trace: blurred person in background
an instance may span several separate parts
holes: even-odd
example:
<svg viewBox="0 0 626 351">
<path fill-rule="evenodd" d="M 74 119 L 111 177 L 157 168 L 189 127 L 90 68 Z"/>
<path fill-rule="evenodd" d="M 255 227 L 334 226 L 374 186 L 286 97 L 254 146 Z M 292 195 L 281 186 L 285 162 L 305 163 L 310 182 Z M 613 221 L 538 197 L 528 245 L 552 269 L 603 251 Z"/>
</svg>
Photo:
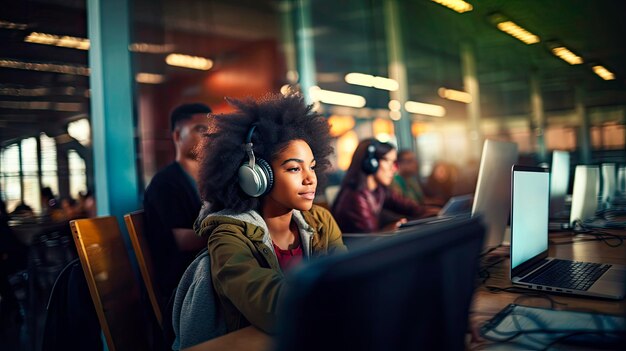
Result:
<svg viewBox="0 0 626 351">
<path fill-rule="evenodd" d="M 25 218 L 32 217 L 34 216 L 34 212 L 31 206 L 30 206 L 23 202 L 20 202 L 14 209 L 9 216 L 14 217 L 20 217 Z"/>
<path fill-rule="evenodd" d="M 419 166 L 418 161 L 414 152 L 408 149 L 398 151 L 397 168 L 397 173 L 394 177 L 393 182 L 391 186 L 393 190 L 414 201 L 421 205 L 441 205 L 437 199 L 432 199 L 426 196 L 419 178 Z"/>
<path fill-rule="evenodd" d="M 145 235 L 153 260 L 156 276 L 156 291 L 160 306 L 164 310 L 184 271 L 200 250 L 206 246 L 206 239 L 198 238 L 192 228 L 202 205 L 197 185 L 199 168 L 198 154 L 196 148 L 207 130 L 208 116 L 211 112 L 209 106 L 199 103 L 178 105 L 171 113 L 170 118 L 171 135 L 174 142 L 176 155 L 174 161 L 155 175 L 146 190 L 144 197 L 145 225 Z"/>
<path fill-rule="evenodd" d="M 351 163 L 342 182 L 341 188 L 332 208 L 332 212 L 342 231 L 346 233 L 366 233 L 396 229 L 409 218 L 431 215 L 435 212 L 427 210 L 416 202 L 406 198 L 392 190 L 390 186 L 393 180 L 396 170 L 397 151 L 393 145 L 372 139 L 365 139 L 359 143 L 353 155 Z M 396 215 L 391 218 L 387 218 L 382 214 L 391 212 Z"/>
<path fill-rule="evenodd" d="M 24 318 L 20 310 L 19 304 L 9 281 L 9 277 L 16 272 L 26 268 L 26 264 L 27 248 L 20 242 L 16 238 L 13 234 L 9 225 L 8 226 L 9 216 L 4 202 L 0 197 L 0 330 L 11 327 Z"/>
<path fill-rule="evenodd" d="M 64 212 L 62 210 L 60 202 L 57 198 L 53 193 L 51 187 L 42 187 L 41 192 L 42 216 L 49 216 L 50 219 L 55 222 L 59 222 L 65 220 Z"/>
<path fill-rule="evenodd" d="M 442 205 L 446 203 L 454 194 L 455 187 L 459 177 L 458 169 L 455 165 L 442 161 L 438 161 L 433 167 L 433 169 L 424 187 L 426 194 L 432 198 L 434 204 Z"/>
<path fill-rule="evenodd" d="M 79 193 L 79 197 L 78 202 L 79 209 L 82 215 L 87 218 L 96 217 L 96 207 L 95 200 L 93 194 L 89 189 L 87 191 Z"/>
</svg>

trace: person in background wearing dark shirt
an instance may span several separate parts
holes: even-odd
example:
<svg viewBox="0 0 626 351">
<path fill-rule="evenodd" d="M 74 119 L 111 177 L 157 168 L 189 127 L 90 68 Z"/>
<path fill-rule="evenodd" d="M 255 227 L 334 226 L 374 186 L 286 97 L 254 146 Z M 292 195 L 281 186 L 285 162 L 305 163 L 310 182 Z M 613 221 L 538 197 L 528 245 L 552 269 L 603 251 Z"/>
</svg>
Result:
<svg viewBox="0 0 626 351">
<path fill-rule="evenodd" d="M 149 246 L 157 279 L 155 287 L 161 309 L 165 308 L 172 293 L 176 288 L 185 269 L 193 260 L 196 254 L 207 245 L 207 240 L 197 237 L 192 227 L 202 205 L 197 187 L 199 165 L 196 147 L 207 130 L 209 109 L 205 104 L 196 103 L 180 105 L 171 112 L 171 131 L 176 151 L 175 161 L 157 173 L 153 178 L 146 190 L 144 197 L 145 225 L 145 236 Z"/>
</svg>

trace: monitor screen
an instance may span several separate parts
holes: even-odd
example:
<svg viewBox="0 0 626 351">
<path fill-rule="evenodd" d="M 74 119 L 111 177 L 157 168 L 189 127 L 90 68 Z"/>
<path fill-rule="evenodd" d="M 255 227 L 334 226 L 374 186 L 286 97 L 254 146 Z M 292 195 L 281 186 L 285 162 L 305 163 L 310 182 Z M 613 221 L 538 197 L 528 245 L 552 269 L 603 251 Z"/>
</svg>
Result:
<svg viewBox="0 0 626 351">
<path fill-rule="evenodd" d="M 550 175 L 545 169 L 534 167 L 523 167 L 515 166 L 512 173 L 511 237 L 511 269 L 548 250 L 548 218 Z"/>
<path fill-rule="evenodd" d="M 488 232 L 485 239 L 485 247 L 494 247 L 500 245 L 503 239 L 510 211 L 511 168 L 518 161 L 518 148 L 516 143 L 489 140 L 485 140 L 482 153 L 477 183 L 472 210 L 472 216 L 481 215 L 485 223 L 488 228 Z"/>
<path fill-rule="evenodd" d="M 574 185 L 572 197 L 572 202 L 570 216 L 570 224 L 573 225 L 574 221 L 579 220 L 583 221 L 594 217 L 596 212 L 598 203 L 599 181 L 599 170 L 597 166 L 592 166 L 578 165 L 575 170 Z"/>
<path fill-rule="evenodd" d="M 557 151 L 553 151 L 552 160 L 550 186 L 550 215 L 557 218 L 559 214 L 565 212 L 565 197 L 566 197 L 569 185 L 570 165 L 570 154 L 566 151 Z"/>
<path fill-rule="evenodd" d="M 604 163 L 601 168 L 602 172 L 602 195 L 601 202 L 604 204 L 611 204 L 615 198 L 616 188 L 616 165 L 613 163 Z"/>
<path fill-rule="evenodd" d="M 616 187 L 619 193 L 626 193 L 626 166 L 620 166 L 618 170 L 617 177 L 617 185 Z"/>
<path fill-rule="evenodd" d="M 468 313 L 478 266 L 478 258 L 485 229 L 477 218 L 450 221 L 427 227 L 416 226 L 405 228 L 392 237 L 346 253 L 313 261 L 289 276 L 286 297 L 279 312 L 277 343 L 277 350 L 342 350 L 402 350 L 463 349 L 468 320 Z"/>
</svg>

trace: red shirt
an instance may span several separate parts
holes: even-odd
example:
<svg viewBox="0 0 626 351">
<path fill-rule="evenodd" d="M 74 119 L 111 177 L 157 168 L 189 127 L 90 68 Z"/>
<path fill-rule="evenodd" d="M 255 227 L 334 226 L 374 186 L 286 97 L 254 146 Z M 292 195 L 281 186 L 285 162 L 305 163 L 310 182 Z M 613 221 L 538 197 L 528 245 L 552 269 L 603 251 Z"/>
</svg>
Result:
<svg viewBox="0 0 626 351">
<path fill-rule="evenodd" d="M 277 245 L 273 243 L 274 250 L 275 252 L 280 266 L 283 271 L 287 271 L 288 270 L 302 261 L 303 255 L 302 246 L 299 244 L 296 248 L 284 250 L 280 249 Z"/>
</svg>

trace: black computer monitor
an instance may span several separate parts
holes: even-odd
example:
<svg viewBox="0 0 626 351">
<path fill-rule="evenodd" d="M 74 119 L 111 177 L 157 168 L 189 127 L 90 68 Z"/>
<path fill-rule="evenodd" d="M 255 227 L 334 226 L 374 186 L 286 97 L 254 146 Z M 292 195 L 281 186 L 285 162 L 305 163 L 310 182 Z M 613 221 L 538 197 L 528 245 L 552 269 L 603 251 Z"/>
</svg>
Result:
<svg viewBox="0 0 626 351">
<path fill-rule="evenodd" d="M 460 350 L 464 348 L 464 337 L 467 330 L 469 308 L 472 297 L 485 228 L 477 217 L 449 221 L 427 227 L 416 226 L 403 229 L 394 236 L 354 250 L 348 253 L 316 260 L 290 275 L 286 297 L 279 312 L 278 333 L 276 338 L 277 350 L 426 350 L 439 349 Z"/>
</svg>

